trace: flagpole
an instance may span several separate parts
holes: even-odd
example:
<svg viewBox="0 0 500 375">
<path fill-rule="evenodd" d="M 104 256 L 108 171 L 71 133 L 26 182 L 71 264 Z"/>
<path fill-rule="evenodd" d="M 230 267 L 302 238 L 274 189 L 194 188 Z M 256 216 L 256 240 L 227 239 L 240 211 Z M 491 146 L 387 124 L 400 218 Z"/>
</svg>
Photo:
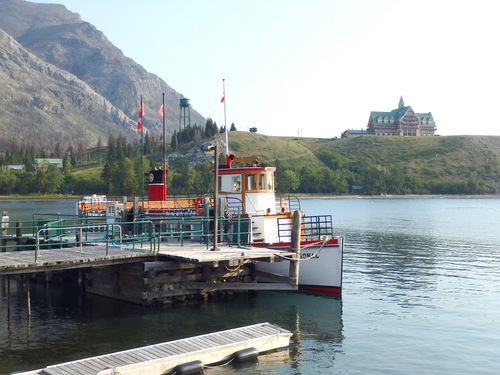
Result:
<svg viewBox="0 0 500 375">
<path fill-rule="evenodd" d="M 224 107 L 224 121 L 225 131 L 226 149 L 226 155 L 229 155 L 228 142 L 228 133 L 226 117 L 226 108 L 225 89 L 225 79 L 222 79 L 223 83 L 223 89 Z"/>
<path fill-rule="evenodd" d="M 165 113 L 165 94 L 163 91 L 162 96 L 163 120 L 163 163 L 164 161 L 163 168 L 163 199 L 166 200 L 167 188 L 167 177 L 166 166 L 167 162 L 166 151 L 166 134 Z"/>
<path fill-rule="evenodd" d="M 144 149 L 143 134 L 143 130 L 144 126 L 141 126 L 141 156 L 142 176 L 142 188 L 141 186 L 142 194 L 142 201 L 144 205 L 144 175 L 145 177 L 144 170 Z M 143 115 L 143 103 L 142 94 L 141 97 L 141 104 L 140 108 L 141 114 L 141 119 Z"/>
</svg>

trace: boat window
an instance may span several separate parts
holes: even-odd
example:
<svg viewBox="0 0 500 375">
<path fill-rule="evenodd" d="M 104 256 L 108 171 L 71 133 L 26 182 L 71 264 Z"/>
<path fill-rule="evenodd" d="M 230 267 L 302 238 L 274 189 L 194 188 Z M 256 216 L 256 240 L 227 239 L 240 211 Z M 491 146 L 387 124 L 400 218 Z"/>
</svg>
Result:
<svg viewBox="0 0 500 375">
<path fill-rule="evenodd" d="M 240 192 L 241 190 L 241 176 L 233 176 L 232 181 L 232 192 Z"/>
<path fill-rule="evenodd" d="M 273 175 L 272 173 L 268 173 L 267 176 L 267 189 L 270 190 L 274 190 L 274 180 Z"/>
<path fill-rule="evenodd" d="M 260 174 L 259 177 L 259 189 L 261 190 L 265 190 L 266 188 L 266 175 L 264 174 Z"/>
<path fill-rule="evenodd" d="M 253 175 L 247 175 L 247 190 L 255 190 L 257 189 L 256 182 L 256 175 L 251 174 Z"/>
</svg>

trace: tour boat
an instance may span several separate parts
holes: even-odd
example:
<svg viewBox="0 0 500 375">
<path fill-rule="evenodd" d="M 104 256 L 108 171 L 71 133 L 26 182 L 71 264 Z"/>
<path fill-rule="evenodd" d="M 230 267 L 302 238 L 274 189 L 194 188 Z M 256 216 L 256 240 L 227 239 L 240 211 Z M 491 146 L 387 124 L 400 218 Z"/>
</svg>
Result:
<svg viewBox="0 0 500 375">
<path fill-rule="evenodd" d="M 301 216 L 300 245 L 299 289 L 326 294 L 340 295 L 342 286 L 343 251 L 344 245 L 343 237 L 333 235 L 332 215 L 326 215 L 308 216 L 301 211 L 300 201 L 289 197 L 283 198 L 277 198 L 275 194 L 275 185 L 274 174 L 277 169 L 258 162 L 258 157 L 237 158 L 232 155 L 227 155 L 227 166 L 218 169 L 219 181 L 219 196 L 223 196 L 232 215 L 244 214 L 248 216 L 251 222 L 250 241 L 251 246 L 278 249 L 290 249 L 292 245 L 292 231 L 294 212 L 299 211 Z M 257 262 L 257 270 L 284 275 L 288 273 L 289 262 Z M 247 165 L 238 166 L 243 163 Z"/>
<path fill-rule="evenodd" d="M 214 182 L 218 192 L 217 199 L 207 197 L 189 198 L 166 197 L 166 174 L 161 169 L 149 172 L 148 199 L 143 202 L 120 202 L 109 200 L 104 196 L 92 196 L 83 198 L 79 204 L 80 215 L 90 217 L 105 216 L 108 221 L 120 216 L 124 219 L 126 215 L 133 220 L 139 217 L 129 214 L 135 210 L 143 218 L 169 218 L 186 217 L 213 216 L 215 200 L 217 203 L 217 216 L 224 220 L 230 217 L 234 227 L 237 217 L 248 219 L 244 236 L 239 234 L 238 244 L 284 250 L 292 248 L 292 230 L 295 212 L 300 212 L 300 242 L 299 289 L 326 294 L 341 295 L 344 240 L 342 236 L 333 236 L 332 215 L 319 215 L 309 216 L 301 211 L 300 202 L 297 198 L 276 197 L 274 175 L 276 168 L 260 163 L 257 156 L 238 158 L 231 154 L 226 156 L 226 163 L 213 171 L 215 175 Z M 288 275 L 289 262 L 257 262 L 256 267 L 258 274 L 273 274 Z M 223 225 L 222 231 L 235 232 L 234 228 Z M 270 278 L 259 277 L 259 281 L 273 282 Z"/>
</svg>

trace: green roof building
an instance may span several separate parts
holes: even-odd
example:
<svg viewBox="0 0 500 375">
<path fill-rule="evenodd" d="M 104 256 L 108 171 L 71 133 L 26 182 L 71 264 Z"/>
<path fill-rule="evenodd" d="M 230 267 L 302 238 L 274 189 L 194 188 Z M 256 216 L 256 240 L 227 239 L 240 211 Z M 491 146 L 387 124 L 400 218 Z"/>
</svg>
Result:
<svg viewBox="0 0 500 375">
<path fill-rule="evenodd" d="M 402 136 L 430 136 L 435 135 L 436 128 L 434 120 L 431 112 L 427 113 L 418 113 L 414 112 L 411 106 L 406 106 L 401 96 L 397 109 L 387 112 L 371 111 L 366 131 L 361 131 L 347 130 L 342 134 L 342 138 L 359 135 Z"/>
</svg>

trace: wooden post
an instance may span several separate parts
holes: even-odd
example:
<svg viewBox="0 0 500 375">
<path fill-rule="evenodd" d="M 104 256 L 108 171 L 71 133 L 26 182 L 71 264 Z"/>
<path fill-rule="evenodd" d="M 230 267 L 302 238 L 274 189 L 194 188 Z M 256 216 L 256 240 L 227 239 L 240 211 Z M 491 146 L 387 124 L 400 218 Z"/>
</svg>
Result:
<svg viewBox="0 0 500 375">
<path fill-rule="evenodd" d="M 301 211 L 295 211 L 293 217 L 293 222 L 291 240 L 292 251 L 295 252 L 295 260 L 290 261 L 290 265 L 289 272 L 290 284 L 298 286 L 299 282 L 299 276 L 300 254 L 300 249 L 301 227 Z"/>
<path fill-rule="evenodd" d="M 16 221 L 16 241 L 18 246 L 20 246 L 22 242 L 22 222 L 18 221 Z"/>
<path fill-rule="evenodd" d="M 29 320 L 31 317 L 31 304 L 30 287 L 29 277 L 28 275 L 27 282 L 27 299 L 28 315 Z"/>
</svg>

